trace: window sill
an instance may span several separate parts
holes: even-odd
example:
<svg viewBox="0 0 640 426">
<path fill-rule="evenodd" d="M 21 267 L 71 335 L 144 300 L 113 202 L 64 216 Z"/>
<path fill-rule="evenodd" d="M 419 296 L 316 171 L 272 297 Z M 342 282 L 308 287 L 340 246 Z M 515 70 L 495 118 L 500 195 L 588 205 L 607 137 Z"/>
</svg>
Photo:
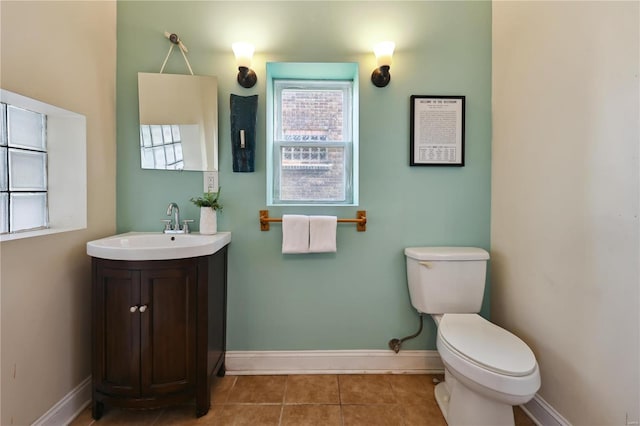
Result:
<svg viewBox="0 0 640 426">
<path fill-rule="evenodd" d="M 321 202 L 314 203 L 292 202 L 288 203 L 276 202 L 268 202 L 266 206 L 273 207 L 357 207 L 360 205 L 356 203 L 343 203 Z"/>
<path fill-rule="evenodd" d="M 0 243 L 10 241 L 43 236 L 79 230 L 87 228 L 85 227 L 77 227 L 71 228 L 56 228 L 40 229 L 32 231 L 28 231 L 20 232 L 9 234 L 4 234 L 0 235 Z"/>
</svg>

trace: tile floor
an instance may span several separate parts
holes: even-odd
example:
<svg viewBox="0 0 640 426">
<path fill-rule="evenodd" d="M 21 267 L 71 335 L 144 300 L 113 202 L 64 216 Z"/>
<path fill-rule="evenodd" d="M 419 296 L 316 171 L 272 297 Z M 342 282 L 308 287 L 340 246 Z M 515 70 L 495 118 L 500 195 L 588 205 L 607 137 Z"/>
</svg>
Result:
<svg viewBox="0 0 640 426">
<path fill-rule="evenodd" d="M 325 426 L 426 425 L 431 426 L 446 425 L 433 396 L 434 378 L 442 379 L 442 376 L 426 375 L 284 375 L 280 376 L 228 376 L 216 379 L 212 387 L 212 405 L 208 415 L 195 419 L 195 405 L 185 405 L 158 410 L 134 411 L 106 408 L 102 419 L 96 422 L 91 418 L 90 407 L 85 410 L 72 422 L 71 426 L 130 425 L 244 425 L 259 426 L 276 425 L 310 426 L 314 425 Z M 517 407 L 514 411 L 516 426 L 534 426 L 533 422 Z"/>
</svg>

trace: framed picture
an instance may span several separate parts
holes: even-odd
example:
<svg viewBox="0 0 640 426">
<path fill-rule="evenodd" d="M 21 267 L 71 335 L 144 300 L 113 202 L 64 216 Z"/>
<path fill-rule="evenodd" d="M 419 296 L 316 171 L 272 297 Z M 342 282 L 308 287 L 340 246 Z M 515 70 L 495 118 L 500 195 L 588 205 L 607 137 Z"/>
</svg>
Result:
<svg viewBox="0 0 640 426">
<path fill-rule="evenodd" d="M 443 96 L 411 95 L 410 100 L 410 166 L 464 166 L 465 96 Z"/>
</svg>

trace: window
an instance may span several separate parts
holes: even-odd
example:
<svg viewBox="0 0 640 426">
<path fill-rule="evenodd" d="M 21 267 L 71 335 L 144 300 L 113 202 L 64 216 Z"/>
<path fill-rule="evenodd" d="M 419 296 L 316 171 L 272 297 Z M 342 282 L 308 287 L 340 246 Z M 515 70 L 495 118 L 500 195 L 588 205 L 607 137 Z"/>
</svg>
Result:
<svg viewBox="0 0 640 426">
<path fill-rule="evenodd" d="M 0 242 L 86 228 L 87 221 L 86 164 L 86 118 L 82 115 L 4 90 L 0 90 Z"/>
<path fill-rule="evenodd" d="M 46 115 L 31 111 L 4 103 L 0 103 L 2 116 L 0 122 L 0 233 L 15 232 L 48 227 L 47 189 Z"/>
<path fill-rule="evenodd" d="M 268 132 L 267 139 L 268 150 L 267 169 L 269 174 L 267 204 L 274 205 L 357 205 L 358 199 L 357 166 L 358 138 L 357 120 L 358 106 L 357 64 L 311 64 L 271 63 L 267 66 L 268 94 L 267 123 Z"/>
</svg>

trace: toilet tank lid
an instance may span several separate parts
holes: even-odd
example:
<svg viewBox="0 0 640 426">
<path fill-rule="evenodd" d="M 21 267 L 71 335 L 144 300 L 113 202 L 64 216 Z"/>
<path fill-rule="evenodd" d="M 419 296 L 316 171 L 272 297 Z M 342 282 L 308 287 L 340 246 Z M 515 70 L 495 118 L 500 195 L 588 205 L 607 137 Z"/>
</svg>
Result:
<svg viewBox="0 0 640 426">
<path fill-rule="evenodd" d="M 448 261 L 471 260 L 489 260 L 489 253 L 485 250 L 481 248 L 471 247 L 410 247 L 403 250 L 406 256 L 417 260 Z"/>
</svg>

